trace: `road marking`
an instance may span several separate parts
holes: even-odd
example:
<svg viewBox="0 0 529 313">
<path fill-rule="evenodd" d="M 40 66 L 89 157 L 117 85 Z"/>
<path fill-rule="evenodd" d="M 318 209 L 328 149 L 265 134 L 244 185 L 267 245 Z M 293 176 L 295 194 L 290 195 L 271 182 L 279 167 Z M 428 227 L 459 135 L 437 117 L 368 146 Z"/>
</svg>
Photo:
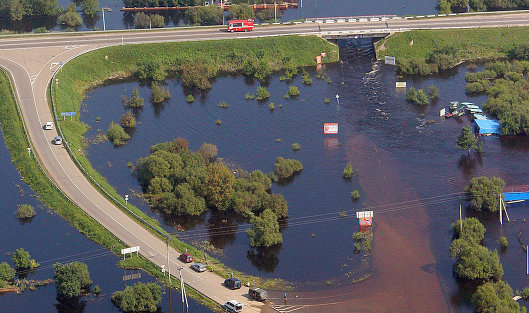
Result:
<svg viewBox="0 0 529 313">
<path fill-rule="evenodd" d="M 287 313 L 297 311 L 302 309 L 307 306 L 284 305 L 271 305 L 272 308 L 277 311 L 283 313 Z"/>
</svg>

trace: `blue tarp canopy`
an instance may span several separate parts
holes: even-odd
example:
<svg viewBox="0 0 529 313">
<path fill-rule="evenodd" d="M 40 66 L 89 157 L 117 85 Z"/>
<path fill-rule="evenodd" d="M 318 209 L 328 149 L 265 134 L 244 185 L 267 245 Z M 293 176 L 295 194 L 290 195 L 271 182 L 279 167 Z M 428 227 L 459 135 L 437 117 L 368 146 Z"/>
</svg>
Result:
<svg viewBox="0 0 529 313">
<path fill-rule="evenodd" d="M 506 201 L 529 200 L 529 192 L 504 192 L 505 200 Z"/>
<path fill-rule="evenodd" d="M 480 134 L 485 135 L 492 134 L 496 134 L 501 135 L 500 126 L 499 122 L 496 120 L 490 120 L 488 119 L 484 120 L 480 119 L 476 119 L 475 122 L 476 127 Z"/>
</svg>

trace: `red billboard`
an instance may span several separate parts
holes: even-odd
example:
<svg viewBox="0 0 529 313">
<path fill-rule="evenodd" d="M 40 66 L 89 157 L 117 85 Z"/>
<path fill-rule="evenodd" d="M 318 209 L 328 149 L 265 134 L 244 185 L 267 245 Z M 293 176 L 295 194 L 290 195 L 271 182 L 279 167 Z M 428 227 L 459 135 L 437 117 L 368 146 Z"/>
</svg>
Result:
<svg viewBox="0 0 529 313">
<path fill-rule="evenodd" d="M 324 134 L 337 134 L 338 132 L 338 123 L 324 123 Z"/>
</svg>

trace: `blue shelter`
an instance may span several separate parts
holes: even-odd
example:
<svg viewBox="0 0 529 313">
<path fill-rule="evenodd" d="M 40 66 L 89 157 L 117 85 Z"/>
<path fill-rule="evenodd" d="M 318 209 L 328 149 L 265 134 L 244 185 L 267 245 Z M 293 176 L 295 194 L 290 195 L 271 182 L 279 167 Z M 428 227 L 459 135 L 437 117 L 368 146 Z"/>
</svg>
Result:
<svg viewBox="0 0 529 313">
<path fill-rule="evenodd" d="M 480 135 L 490 135 L 494 134 L 501 135 L 500 125 L 498 121 L 496 120 L 492 120 L 486 119 L 487 120 L 477 119 L 473 122 L 475 122 L 475 132 L 479 132 Z"/>
</svg>

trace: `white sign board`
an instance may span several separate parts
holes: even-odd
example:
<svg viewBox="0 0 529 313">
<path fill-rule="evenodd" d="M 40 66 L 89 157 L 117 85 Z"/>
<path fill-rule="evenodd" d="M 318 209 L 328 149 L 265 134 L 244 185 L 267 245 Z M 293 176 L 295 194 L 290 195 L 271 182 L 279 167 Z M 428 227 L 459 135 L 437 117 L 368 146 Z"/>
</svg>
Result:
<svg viewBox="0 0 529 313">
<path fill-rule="evenodd" d="M 385 56 L 385 64 L 394 65 L 396 65 L 396 61 L 395 57 L 389 56 Z"/>
<path fill-rule="evenodd" d="M 396 82 L 396 88 L 406 88 L 406 82 Z"/>
<path fill-rule="evenodd" d="M 440 115 L 441 117 L 445 116 L 446 109 L 444 108 L 440 110 Z"/>
<path fill-rule="evenodd" d="M 356 212 L 356 217 L 359 218 L 369 218 L 373 217 L 373 211 L 359 211 L 361 212 Z"/>
<path fill-rule="evenodd" d="M 123 255 L 135 252 L 138 253 L 140 250 L 140 246 L 133 246 L 135 247 L 125 248 L 126 249 L 121 249 L 121 254 Z"/>
<path fill-rule="evenodd" d="M 324 123 L 324 134 L 337 134 L 338 132 L 338 123 Z"/>
</svg>

